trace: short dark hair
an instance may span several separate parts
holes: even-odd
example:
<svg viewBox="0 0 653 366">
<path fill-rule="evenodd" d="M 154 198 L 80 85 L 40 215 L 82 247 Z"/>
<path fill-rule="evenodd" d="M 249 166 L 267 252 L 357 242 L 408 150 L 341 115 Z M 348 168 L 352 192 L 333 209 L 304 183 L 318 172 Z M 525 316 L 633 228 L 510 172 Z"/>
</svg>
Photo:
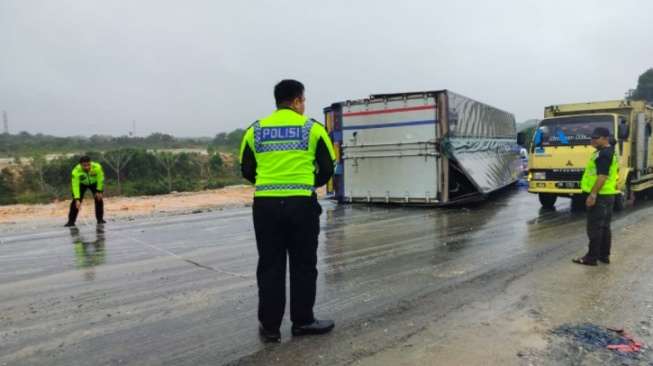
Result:
<svg viewBox="0 0 653 366">
<path fill-rule="evenodd" d="M 91 158 L 90 157 L 85 155 L 86 156 L 83 156 L 79 158 L 79 162 L 80 164 L 83 163 L 91 162 Z"/>
<path fill-rule="evenodd" d="M 290 104 L 293 100 L 297 98 L 301 98 L 304 92 L 304 86 L 301 82 L 291 79 L 283 80 L 276 85 L 274 89 L 274 95 L 277 107 L 282 106 Z"/>
</svg>

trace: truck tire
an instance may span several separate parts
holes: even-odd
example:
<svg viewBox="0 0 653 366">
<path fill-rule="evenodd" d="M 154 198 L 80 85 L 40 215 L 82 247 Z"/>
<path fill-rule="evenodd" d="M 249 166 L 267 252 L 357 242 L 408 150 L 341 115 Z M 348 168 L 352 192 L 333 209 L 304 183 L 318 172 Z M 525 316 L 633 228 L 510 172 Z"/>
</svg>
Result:
<svg viewBox="0 0 653 366">
<path fill-rule="evenodd" d="M 630 189 L 628 184 L 624 187 L 624 192 L 621 192 L 615 196 L 614 206 L 613 207 L 613 211 L 618 212 L 622 211 L 626 208 L 626 204 L 630 194 Z"/>
<path fill-rule="evenodd" d="M 585 200 L 583 195 L 573 195 L 571 198 L 571 210 L 574 211 L 580 211 L 585 210 L 586 206 L 586 200 Z"/>
<path fill-rule="evenodd" d="M 544 193 L 540 193 L 538 194 L 541 205 L 546 208 L 553 208 L 557 199 L 557 196 L 553 194 Z"/>
<path fill-rule="evenodd" d="M 647 194 L 646 190 L 641 191 L 633 192 L 635 197 L 636 201 L 642 201 L 646 200 L 647 196 Z"/>
<path fill-rule="evenodd" d="M 627 199 L 626 201 L 625 195 L 620 193 L 620 194 L 615 195 L 615 199 L 613 209 L 613 211 L 618 212 L 625 210 L 626 204 Z"/>
</svg>

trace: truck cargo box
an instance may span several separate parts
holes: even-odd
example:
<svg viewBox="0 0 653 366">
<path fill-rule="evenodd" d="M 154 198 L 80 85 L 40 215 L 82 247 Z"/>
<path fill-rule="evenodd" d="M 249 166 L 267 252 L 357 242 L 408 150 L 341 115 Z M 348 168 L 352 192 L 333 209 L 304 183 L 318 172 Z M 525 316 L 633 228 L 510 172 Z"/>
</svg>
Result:
<svg viewBox="0 0 653 366">
<path fill-rule="evenodd" d="M 485 195 L 517 181 L 523 169 L 516 138 L 516 127 L 514 115 L 446 90 L 411 93 L 373 95 L 366 99 L 335 103 L 324 109 L 327 128 L 332 138 L 337 156 L 336 174 L 328 186 L 328 192 L 340 202 L 375 202 L 437 205 L 483 199 Z"/>
</svg>

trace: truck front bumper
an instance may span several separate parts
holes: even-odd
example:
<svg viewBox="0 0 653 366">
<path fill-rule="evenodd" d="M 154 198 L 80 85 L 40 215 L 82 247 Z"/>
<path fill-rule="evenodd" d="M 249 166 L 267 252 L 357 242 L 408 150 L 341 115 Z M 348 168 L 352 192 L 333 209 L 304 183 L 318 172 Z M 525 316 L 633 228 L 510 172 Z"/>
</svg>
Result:
<svg viewBox="0 0 653 366">
<path fill-rule="evenodd" d="M 528 192 L 537 194 L 538 193 L 544 193 L 564 195 L 569 195 L 582 194 L 582 190 L 578 187 L 580 182 L 569 182 L 547 181 L 536 181 L 530 180 L 529 185 Z M 570 185 L 574 185 L 574 188 L 564 188 Z"/>
</svg>

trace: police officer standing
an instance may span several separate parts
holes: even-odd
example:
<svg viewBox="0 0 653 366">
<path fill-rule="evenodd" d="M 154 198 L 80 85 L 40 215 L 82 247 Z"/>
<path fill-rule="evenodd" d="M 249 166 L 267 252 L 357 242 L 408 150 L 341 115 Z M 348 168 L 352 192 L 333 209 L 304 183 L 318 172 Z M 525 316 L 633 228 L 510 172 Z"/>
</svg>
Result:
<svg viewBox="0 0 653 366">
<path fill-rule="evenodd" d="M 288 257 L 290 276 L 290 316 L 292 323 L 291 331 L 294 336 L 327 333 L 335 327 L 333 320 L 319 320 L 314 317 L 313 310 L 316 294 L 318 236 L 322 209 L 317 200 L 315 188 L 326 184 L 333 174 L 335 156 L 330 139 L 324 127 L 313 119 L 304 117 L 305 101 L 303 84 L 295 80 L 283 80 L 275 86 L 274 93 L 277 109 L 274 113 L 256 122 L 247 129 L 241 145 L 239 160 L 243 177 L 255 185 L 253 209 L 253 219 L 258 252 L 257 281 L 259 293 L 259 332 L 269 341 L 280 342 L 280 327 L 284 313 L 286 297 L 285 292 L 286 257 Z"/>
<path fill-rule="evenodd" d="M 616 188 L 618 163 L 614 150 L 610 145 L 609 139 L 610 133 L 607 128 L 600 127 L 593 130 L 591 137 L 591 144 L 596 150 L 589 160 L 581 181 L 581 189 L 587 196 L 586 203 L 587 211 L 587 234 L 589 238 L 589 250 L 584 257 L 573 259 L 573 263 L 596 266 L 598 261 L 608 264 L 611 247 L 611 226 L 612 213 L 615 196 L 618 192 Z"/>
<path fill-rule="evenodd" d="M 68 222 L 63 226 L 68 227 L 75 226 L 75 222 L 84 196 L 87 189 L 90 189 L 95 199 L 95 214 L 98 224 L 102 224 L 106 223 L 103 218 L 104 213 L 103 206 L 103 197 L 104 175 L 102 167 L 99 163 L 92 162 L 90 156 L 83 156 L 79 159 L 79 163 L 72 171 L 72 191 L 73 199 L 70 206 L 68 217 Z"/>
</svg>

